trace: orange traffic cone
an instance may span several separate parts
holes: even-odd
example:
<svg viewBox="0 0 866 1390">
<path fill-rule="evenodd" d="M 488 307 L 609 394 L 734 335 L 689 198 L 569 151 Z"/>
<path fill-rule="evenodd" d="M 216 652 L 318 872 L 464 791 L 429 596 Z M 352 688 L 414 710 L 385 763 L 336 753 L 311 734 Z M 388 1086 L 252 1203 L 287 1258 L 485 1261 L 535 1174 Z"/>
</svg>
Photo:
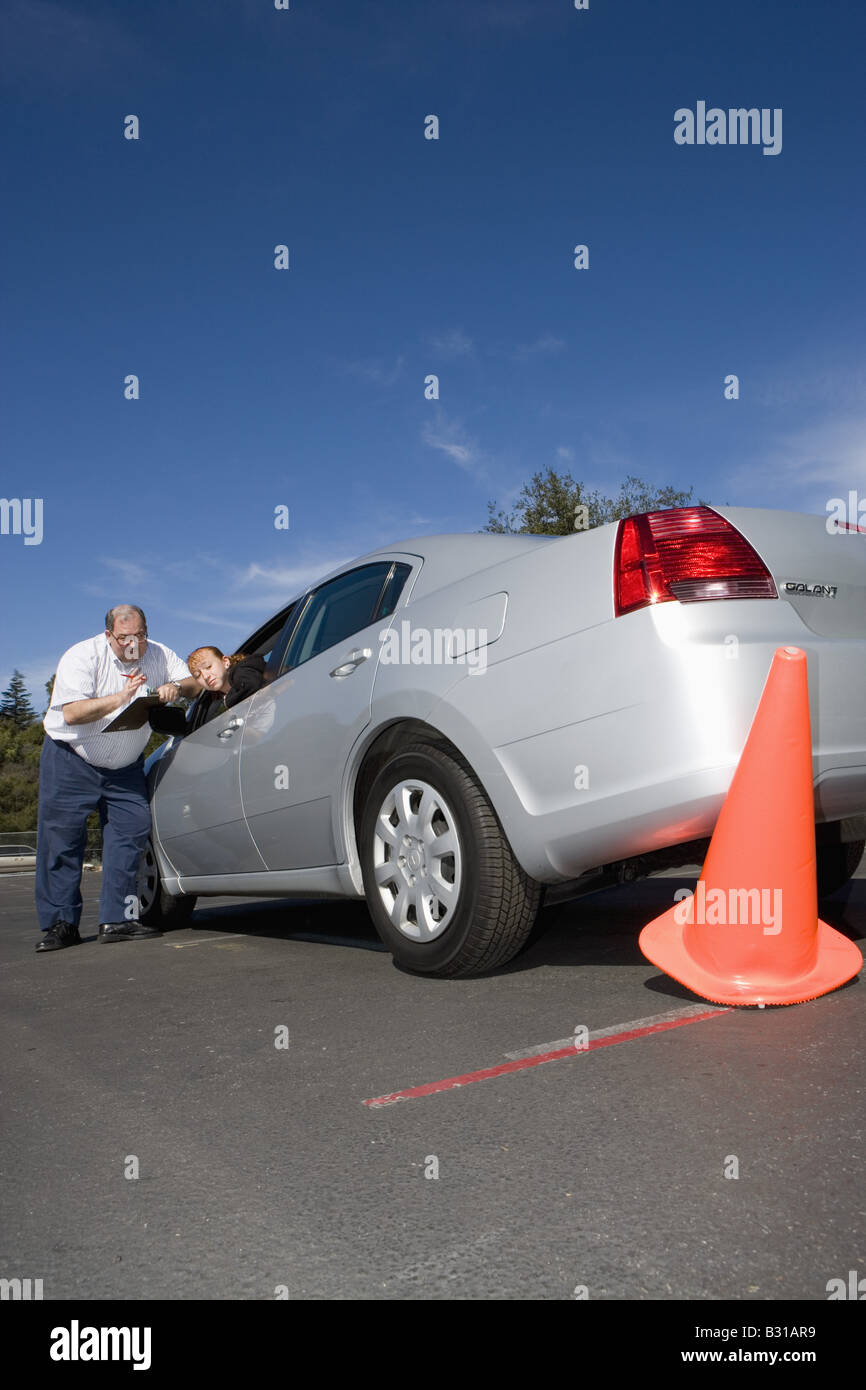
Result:
<svg viewBox="0 0 866 1390">
<path fill-rule="evenodd" d="M 650 961 L 692 991 L 714 1002 L 729 1004 L 790 1004 L 821 996 L 857 975 L 864 961 L 857 946 L 818 918 L 813 783 L 806 654 L 796 647 L 778 648 L 741 756 L 717 821 L 695 893 L 648 924 L 640 934 L 639 947 Z"/>
</svg>

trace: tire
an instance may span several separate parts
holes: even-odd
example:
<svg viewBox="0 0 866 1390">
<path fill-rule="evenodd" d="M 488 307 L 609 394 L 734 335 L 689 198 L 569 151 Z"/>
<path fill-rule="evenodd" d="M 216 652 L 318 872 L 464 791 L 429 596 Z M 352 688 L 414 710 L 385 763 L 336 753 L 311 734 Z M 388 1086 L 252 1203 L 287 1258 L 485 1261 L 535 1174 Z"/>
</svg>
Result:
<svg viewBox="0 0 866 1390">
<path fill-rule="evenodd" d="M 829 896 L 847 883 L 856 871 L 863 856 L 866 840 L 844 842 L 839 839 L 840 827 L 836 822 L 826 825 L 819 825 L 816 829 L 816 840 L 818 891 L 819 899 Z"/>
<path fill-rule="evenodd" d="M 139 902 L 139 920 L 146 925 L 156 927 L 164 931 L 184 928 L 189 925 L 197 900 L 196 896 L 188 895 L 173 898 L 164 889 L 152 843 L 149 839 L 139 865 L 137 885 L 137 894 Z"/>
<path fill-rule="evenodd" d="M 367 904 L 378 933 L 399 966 L 419 974 L 443 978 L 469 977 L 489 972 L 515 957 L 531 935 L 543 890 L 518 864 L 495 814 L 478 781 L 460 757 L 416 736 L 379 771 L 368 793 L 360 816 L 359 849 Z"/>
</svg>

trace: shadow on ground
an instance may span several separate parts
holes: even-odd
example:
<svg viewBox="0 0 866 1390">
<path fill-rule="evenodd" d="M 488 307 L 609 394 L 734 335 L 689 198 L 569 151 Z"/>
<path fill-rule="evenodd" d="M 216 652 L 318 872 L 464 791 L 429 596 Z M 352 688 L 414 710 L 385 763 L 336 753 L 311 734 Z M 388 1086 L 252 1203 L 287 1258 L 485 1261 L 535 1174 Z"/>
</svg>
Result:
<svg viewBox="0 0 866 1390">
<path fill-rule="evenodd" d="M 603 891 L 541 910 L 531 941 L 518 957 L 495 973 L 520 973 L 545 967 L 580 968 L 593 964 L 632 966 L 645 964 L 637 939 L 643 926 L 671 906 L 677 886 L 695 887 L 695 876 L 657 877 Z M 279 938 L 386 953 L 387 949 L 380 941 L 364 903 L 339 900 L 284 900 L 213 902 L 201 899 L 191 925 L 197 931 Z M 854 941 L 866 937 L 866 878 L 853 881 L 820 904 L 820 918 Z M 648 986 L 676 998 L 694 999 L 693 995 L 670 979 L 648 980 Z"/>
</svg>

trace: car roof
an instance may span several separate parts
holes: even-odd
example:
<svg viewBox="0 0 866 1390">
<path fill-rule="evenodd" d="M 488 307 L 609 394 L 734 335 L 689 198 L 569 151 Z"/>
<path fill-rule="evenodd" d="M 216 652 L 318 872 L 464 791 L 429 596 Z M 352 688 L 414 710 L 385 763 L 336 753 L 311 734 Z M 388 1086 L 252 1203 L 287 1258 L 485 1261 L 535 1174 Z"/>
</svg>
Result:
<svg viewBox="0 0 866 1390">
<path fill-rule="evenodd" d="M 425 563 L 413 589 L 413 599 L 424 596 L 438 588 L 521 554 L 539 543 L 561 540 L 565 537 L 532 533 L 515 535 L 495 533 L 445 533 L 426 536 L 417 536 L 395 542 L 351 559 L 338 567 L 313 579 L 301 589 L 295 591 L 281 608 L 260 624 L 244 645 L 245 649 L 257 642 L 276 617 L 284 615 L 309 593 L 329 581 L 362 565 L 394 557 L 421 557 Z"/>
<path fill-rule="evenodd" d="M 542 543 L 560 540 L 564 537 L 537 534 L 451 533 L 408 538 L 377 548 L 341 566 L 316 582 L 314 587 L 360 565 L 399 555 L 418 556 L 425 560 L 422 576 L 412 593 L 415 597 L 514 557 Z"/>
</svg>

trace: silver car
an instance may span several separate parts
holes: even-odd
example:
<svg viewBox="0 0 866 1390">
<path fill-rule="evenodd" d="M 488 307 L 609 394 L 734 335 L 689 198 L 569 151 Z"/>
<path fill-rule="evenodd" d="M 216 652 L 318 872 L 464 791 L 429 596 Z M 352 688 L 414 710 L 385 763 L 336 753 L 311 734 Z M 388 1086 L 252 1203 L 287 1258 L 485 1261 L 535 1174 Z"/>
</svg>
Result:
<svg viewBox="0 0 866 1390">
<path fill-rule="evenodd" d="M 807 652 L 813 745 L 814 797 L 821 891 L 833 891 L 856 869 L 866 839 L 866 536 L 830 530 L 821 517 L 756 509 L 696 507 L 662 510 L 564 537 L 484 534 L 433 536 L 378 549 L 328 576 L 288 604 L 242 646 L 266 658 L 266 682 L 254 695 L 206 722 L 209 693 L 198 699 L 181 727 L 148 761 L 154 833 L 141 867 L 139 891 L 143 919 L 164 924 L 186 920 L 200 895 L 365 897 L 378 933 L 401 966 L 433 976 L 470 976 L 501 966 L 526 945 L 542 903 L 701 858 L 729 784 L 778 645 L 797 645 Z"/>
<path fill-rule="evenodd" d="M 0 845 L 0 873 L 7 872 L 11 873 L 35 870 L 37 861 L 34 847 L 18 844 Z"/>
</svg>

